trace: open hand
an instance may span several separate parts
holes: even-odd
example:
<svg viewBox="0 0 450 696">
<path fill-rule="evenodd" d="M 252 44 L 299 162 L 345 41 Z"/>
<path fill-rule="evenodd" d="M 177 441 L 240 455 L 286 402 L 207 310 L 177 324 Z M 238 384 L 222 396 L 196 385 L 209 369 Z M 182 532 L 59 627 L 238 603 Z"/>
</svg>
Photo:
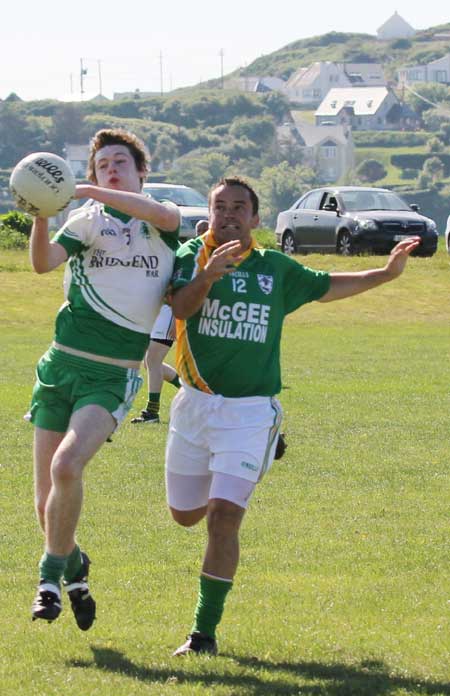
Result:
<svg viewBox="0 0 450 696">
<path fill-rule="evenodd" d="M 205 266 L 204 271 L 214 282 L 221 279 L 225 275 L 231 273 L 235 268 L 235 264 L 242 259 L 241 251 L 242 252 L 241 242 L 238 240 L 230 240 L 214 250 Z"/>
<path fill-rule="evenodd" d="M 403 271 L 409 256 L 419 245 L 421 241 L 421 237 L 409 237 L 399 242 L 392 250 L 384 270 L 393 278 L 399 276 Z"/>
</svg>

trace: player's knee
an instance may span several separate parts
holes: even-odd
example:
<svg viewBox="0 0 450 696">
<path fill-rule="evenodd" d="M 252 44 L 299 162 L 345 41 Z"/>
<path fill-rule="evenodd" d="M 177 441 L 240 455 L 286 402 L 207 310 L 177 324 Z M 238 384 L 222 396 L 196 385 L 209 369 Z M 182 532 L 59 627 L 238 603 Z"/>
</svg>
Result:
<svg viewBox="0 0 450 696">
<path fill-rule="evenodd" d="M 193 526 L 199 522 L 205 516 L 206 512 L 206 507 L 200 508 L 193 510 L 178 510 L 174 508 L 169 507 L 173 520 L 182 526 L 187 527 Z"/>
<path fill-rule="evenodd" d="M 235 504 L 229 501 L 220 499 L 210 499 L 208 509 L 208 532 L 209 536 L 215 537 L 219 538 L 237 532 L 241 523 L 244 512 L 244 510 Z"/>
<path fill-rule="evenodd" d="M 81 478 L 83 467 L 82 463 L 68 451 L 55 455 L 51 468 L 52 478 L 55 483 L 70 483 Z"/>
</svg>

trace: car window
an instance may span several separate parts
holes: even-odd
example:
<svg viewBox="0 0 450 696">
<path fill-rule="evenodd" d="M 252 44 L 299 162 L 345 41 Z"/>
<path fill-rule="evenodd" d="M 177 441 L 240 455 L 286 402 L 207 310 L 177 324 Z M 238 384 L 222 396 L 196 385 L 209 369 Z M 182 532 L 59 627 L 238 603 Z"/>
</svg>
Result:
<svg viewBox="0 0 450 696">
<path fill-rule="evenodd" d="M 154 198 L 159 201 L 165 200 L 170 201 L 179 206 L 186 206 L 207 207 L 207 198 L 195 190 L 190 188 L 162 187 L 153 187 L 148 185 L 144 185 L 144 193 L 150 194 Z"/>
<path fill-rule="evenodd" d="M 347 211 L 353 211 L 388 210 L 394 211 L 405 210 L 410 210 L 410 206 L 394 193 L 386 191 L 369 191 L 351 190 L 342 193 L 342 199 Z"/>
<path fill-rule="evenodd" d="M 311 210 L 318 210 L 320 206 L 320 202 L 323 195 L 323 191 L 316 191 L 311 193 L 304 198 L 299 206 L 299 208 Z"/>
<path fill-rule="evenodd" d="M 328 193 L 324 198 L 321 205 L 321 209 L 328 205 L 330 210 L 336 210 L 338 209 L 338 205 L 337 200 L 334 194 L 330 193 Z"/>
</svg>

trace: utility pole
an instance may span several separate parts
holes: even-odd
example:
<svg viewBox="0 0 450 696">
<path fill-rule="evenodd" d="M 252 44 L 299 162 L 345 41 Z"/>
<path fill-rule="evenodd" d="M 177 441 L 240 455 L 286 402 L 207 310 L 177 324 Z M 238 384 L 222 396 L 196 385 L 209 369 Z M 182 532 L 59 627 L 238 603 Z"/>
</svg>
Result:
<svg viewBox="0 0 450 696">
<path fill-rule="evenodd" d="M 162 97 L 163 95 L 163 55 L 161 50 L 159 55 L 160 71 L 160 93 Z"/>
<path fill-rule="evenodd" d="M 221 89 L 225 88 L 224 87 L 224 81 L 223 64 L 224 54 L 224 50 L 225 49 L 221 48 L 219 54 L 221 61 Z"/>
<path fill-rule="evenodd" d="M 102 95 L 102 81 L 101 64 L 101 60 L 97 60 L 98 70 L 99 91 L 99 95 Z"/>
<path fill-rule="evenodd" d="M 83 98 L 84 90 L 84 84 L 83 79 L 86 74 L 87 74 L 87 70 L 83 66 L 83 60 L 84 59 L 80 58 L 80 86 L 81 98 Z"/>
</svg>

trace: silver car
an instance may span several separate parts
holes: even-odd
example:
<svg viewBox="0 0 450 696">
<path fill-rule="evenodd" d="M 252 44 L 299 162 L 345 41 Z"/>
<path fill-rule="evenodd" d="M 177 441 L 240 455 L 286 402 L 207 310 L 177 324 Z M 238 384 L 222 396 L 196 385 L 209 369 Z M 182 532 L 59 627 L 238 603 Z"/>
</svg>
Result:
<svg viewBox="0 0 450 696">
<path fill-rule="evenodd" d="M 326 186 L 306 193 L 293 204 L 290 209 L 279 213 L 275 232 L 278 245 L 284 253 L 333 252 L 345 255 L 361 253 L 373 253 L 388 254 L 398 241 L 410 236 L 418 236 L 422 239 L 420 245 L 412 254 L 419 256 L 432 256 L 437 250 L 438 234 L 435 222 L 420 213 L 417 205 L 405 202 L 398 194 L 386 189 L 368 187 L 344 186 Z"/>
<path fill-rule="evenodd" d="M 144 183 L 143 189 L 143 193 L 150 195 L 158 201 L 171 201 L 180 207 L 182 218 L 180 232 L 180 240 L 186 240 L 196 236 L 196 224 L 201 220 L 208 220 L 208 202 L 205 196 L 194 189 L 184 185 L 168 183 Z"/>
</svg>

